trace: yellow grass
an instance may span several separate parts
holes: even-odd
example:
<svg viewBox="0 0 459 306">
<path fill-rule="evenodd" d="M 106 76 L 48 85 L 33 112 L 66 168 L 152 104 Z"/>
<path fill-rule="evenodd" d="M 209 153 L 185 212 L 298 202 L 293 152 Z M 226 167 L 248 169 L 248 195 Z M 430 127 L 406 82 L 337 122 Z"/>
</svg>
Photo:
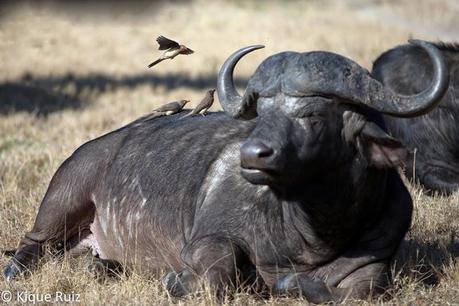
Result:
<svg viewBox="0 0 459 306">
<path fill-rule="evenodd" d="M 235 74 L 242 79 L 248 77 L 265 57 L 280 51 L 330 50 L 348 56 L 370 70 L 373 59 L 383 51 L 412 37 L 435 40 L 440 37 L 457 38 L 453 29 L 459 29 L 459 10 L 453 0 L 398 1 L 238 1 L 203 1 L 168 3 L 161 5 L 114 5 L 107 1 L 94 7 L 82 7 L 75 3 L 69 10 L 62 6 L 20 4 L 13 8 L 0 10 L 0 213 L 0 249 L 13 249 L 24 232 L 31 228 L 40 201 L 53 174 L 61 162 L 84 142 L 127 123 L 165 102 L 185 98 L 192 98 L 192 105 L 198 104 L 206 89 L 214 87 L 216 73 L 226 57 L 237 48 L 252 44 L 265 44 L 266 48 L 252 54 L 242 61 Z M 393 264 L 394 286 L 385 296 L 377 300 L 352 302 L 356 304 L 455 304 L 459 303 L 459 269 L 455 261 L 459 253 L 459 203 L 457 195 L 448 198 L 424 196 L 417 187 L 411 187 L 415 208 L 413 225 Z M 103 282 L 96 281 L 83 269 L 84 259 L 51 259 L 29 277 L 8 284 L 0 279 L 0 290 L 25 291 L 32 293 L 53 293 L 58 291 L 79 294 L 83 304 L 99 304 L 102 300 L 115 304 L 157 304 L 210 305 L 218 303 L 208 292 L 183 300 L 171 299 L 156 279 L 137 274 Z M 145 66 L 158 55 L 154 38 L 160 34 L 175 38 L 197 51 L 192 55 L 161 63 L 151 71 Z M 241 292 L 223 304 L 276 305 L 305 303 L 297 299 L 261 299 Z M 1 267 L 8 260 L 0 255 Z M 215 103 L 213 110 L 220 109 L 219 103 Z"/>
</svg>

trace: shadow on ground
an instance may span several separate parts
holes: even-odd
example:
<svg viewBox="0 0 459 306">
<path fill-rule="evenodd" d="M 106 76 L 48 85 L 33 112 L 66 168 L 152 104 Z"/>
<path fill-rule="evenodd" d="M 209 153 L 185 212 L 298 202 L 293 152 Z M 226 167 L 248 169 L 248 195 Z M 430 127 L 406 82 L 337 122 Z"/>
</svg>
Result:
<svg viewBox="0 0 459 306">
<path fill-rule="evenodd" d="M 104 74 L 75 75 L 71 74 L 45 77 L 26 74 L 18 80 L 11 82 L 0 83 L 0 114 L 8 114 L 16 112 L 29 112 L 41 116 L 65 109 L 78 109 L 89 105 L 100 94 L 121 89 L 133 90 L 139 86 L 149 86 L 153 88 L 163 86 L 168 90 L 172 90 L 185 87 L 203 91 L 216 86 L 217 75 L 204 75 L 193 77 L 182 74 L 155 75 L 146 73 L 142 74 L 117 77 Z M 236 78 L 234 83 L 238 86 L 244 86 L 248 80 L 244 78 Z"/>
<path fill-rule="evenodd" d="M 395 267 L 394 271 L 399 271 L 403 275 L 408 276 L 419 281 L 426 286 L 434 286 L 439 284 L 441 278 L 445 272 L 445 268 L 456 261 L 459 256 L 459 237 L 456 233 L 452 232 L 449 237 L 445 237 L 429 241 L 421 241 L 414 239 L 408 239 L 403 241 L 395 258 Z"/>
<path fill-rule="evenodd" d="M 78 14 L 83 14 L 87 17 L 102 19 L 107 18 L 112 19 L 115 12 L 117 20 L 121 17 L 130 17 L 137 18 L 160 13 L 164 6 L 173 3 L 181 3 L 185 4 L 193 1 L 191 0 L 132 0 L 128 1 L 108 0 L 100 0 L 96 1 L 86 0 L 68 0 L 64 1 L 44 0 L 40 1 L 24 0 L 9 1 L 7 0 L 0 0 L 0 10 L 3 15 L 12 13 L 25 7 L 30 7 L 39 12 L 46 10 L 49 11 L 51 10 L 58 14 L 65 14 L 70 16 L 76 12 Z"/>
<path fill-rule="evenodd" d="M 72 108 L 74 109 L 82 107 L 82 102 L 78 97 L 74 97 L 35 86 L 25 85 L 18 83 L 5 83 L 0 85 L 0 114 L 8 114 L 23 111 L 33 113 L 37 115 L 45 115 L 55 111 L 67 108 Z"/>
</svg>

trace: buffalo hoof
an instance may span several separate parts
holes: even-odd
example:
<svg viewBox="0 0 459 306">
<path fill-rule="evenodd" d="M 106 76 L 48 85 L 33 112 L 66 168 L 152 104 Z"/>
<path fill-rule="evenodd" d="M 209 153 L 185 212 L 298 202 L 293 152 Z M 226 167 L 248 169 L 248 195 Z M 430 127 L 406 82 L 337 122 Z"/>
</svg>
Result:
<svg viewBox="0 0 459 306">
<path fill-rule="evenodd" d="M 294 277 L 297 275 L 292 274 L 288 274 L 278 279 L 272 286 L 272 294 L 278 296 L 287 296 L 298 295 L 299 291 L 300 291 L 298 287 L 298 281 L 297 277 Z"/>
<path fill-rule="evenodd" d="M 92 278 L 99 279 L 103 279 L 107 276 L 108 272 L 107 268 L 100 262 L 96 261 L 94 261 L 89 263 L 88 263 L 85 268 L 86 272 L 88 272 Z"/>
<path fill-rule="evenodd" d="M 12 261 L 10 261 L 6 266 L 3 271 L 3 273 L 5 280 L 9 282 L 22 273 L 21 272 L 21 271 L 17 265 Z"/>
<path fill-rule="evenodd" d="M 17 250 L 3 250 L 5 251 L 1 251 L 2 255 L 10 257 L 13 257 L 15 255 L 16 251 Z"/>
<path fill-rule="evenodd" d="M 121 266 L 116 262 L 109 260 L 104 260 L 99 258 L 93 257 L 95 258 L 91 258 L 86 262 L 85 267 L 86 272 L 90 274 L 94 278 L 99 280 L 103 280 L 109 277 L 119 277 L 123 270 Z"/>
<path fill-rule="evenodd" d="M 170 295 L 174 296 L 175 297 L 181 297 L 185 296 L 189 293 L 182 281 L 183 273 L 185 272 L 176 273 L 178 272 L 170 272 L 160 279 L 162 280 L 161 281 L 164 286 Z"/>
<path fill-rule="evenodd" d="M 299 273 L 292 273 L 278 279 L 272 286 L 272 294 L 291 297 L 302 297 L 311 303 L 318 304 L 335 301 L 337 302 L 348 296 L 350 292 L 348 291 L 341 293 L 335 293 L 328 287 L 324 283 L 319 281 L 315 281 L 306 275 Z"/>
</svg>

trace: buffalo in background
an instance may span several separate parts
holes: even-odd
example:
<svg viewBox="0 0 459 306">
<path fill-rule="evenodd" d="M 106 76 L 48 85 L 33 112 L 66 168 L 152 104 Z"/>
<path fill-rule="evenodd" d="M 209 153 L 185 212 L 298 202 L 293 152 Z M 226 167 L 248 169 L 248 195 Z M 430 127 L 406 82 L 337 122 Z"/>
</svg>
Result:
<svg viewBox="0 0 459 306">
<path fill-rule="evenodd" d="M 153 273 L 164 269 L 170 272 L 162 278 L 171 295 L 182 296 L 198 289 L 203 279 L 219 292 L 228 287 L 238 286 L 238 276 L 244 280 L 256 279 L 274 294 L 302 295 L 311 302 L 342 301 L 348 298 L 365 298 L 386 288 L 388 283 L 389 263 L 411 224 L 412 200 L 396 169 L 406 159 L 407 151 L 399 141 L 385 133 L 381 114 L 408 117 L 422 115 L 433 108 L 448 88 L 448 73 L 441 54 L 432 44 L 416 41 L 430 55 L 434 69 L 433 81 L 422 93 L 414 96 L 399 96 L 373 78 L 365 69 L 345 57 L 329 52 L 282 52 L 265 59 L 251 77 L 244 95 L 239 95 L 233 82 L 235 64 L 246 54 L 262 46 L 247 47 L 233 53 L 223 65 L 218 76 L 218 96 L 225 112 L 211 113 L 205 117 L 188 117 L 181 120 L 181 114 L 146 120 L 140 119 L 124 127 L 82 145 L 57 170 L 42 201 L 32 230 L 21 239 L 18 251 L 3 270 L 8 281 L 36 264 L 44 244 L 76 253 L 89 249 L 102 260 L 125 263 Z"/>
<path fill-rule="evenodd" d="M 385 116 L 385 120 L 388 131 L 408 148 L 415 153 L 407 164 L 406 173 L 409 178 L 419 181 L 422 186 L 431 192 L 437 192 L 447 195 L 457 190 L 459 186 L 459 44 L 436 43 L 435 45 L 443 54 L 450 73 L 450 85 L 439 105 L 432 111 L 422 116 L 402 119 Z M 372 73 L 373 77 L 380 81 L 395 92 L 406 95 L 414 95 L 425 89 L 431 82 L 434 77 L 434 67 L 427 53 L 419 46 L 407 44 L 399 46 L 387 51 L 378 57 L 373 66 Z"/>
</svg>

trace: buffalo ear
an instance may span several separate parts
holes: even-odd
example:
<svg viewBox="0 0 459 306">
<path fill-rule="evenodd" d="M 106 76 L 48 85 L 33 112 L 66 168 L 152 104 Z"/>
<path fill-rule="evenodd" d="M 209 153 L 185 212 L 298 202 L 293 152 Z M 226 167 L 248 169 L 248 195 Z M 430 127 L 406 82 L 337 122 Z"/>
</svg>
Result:
<svg viewBox="0 0 459 306">
<path fill-rule="evenodd" d="M 409 155 L 408 151 L 401 143 L 401 142 L 387 134 L 386 132 L 373 122 L 367 121 L 363 115 L 350 111 L 345 111 L 343 115 L 344 123 L 343 135 L 346 141 L 354 144 L 357 148 L 359 152 L 370 164 L 379 168 L 396 167 L 404 164 Z"/>
<path fill-rule="evenodd" d="M 403 165 L 409 156 L 408 150 L 403 146 L 401 142 L 387 134 L 386 132 L 373 122 L 367 122 L 357 137 L 357 145 L 359 150 L 371 164 L 379 168 L 394 167 Z"/>
</svg>

